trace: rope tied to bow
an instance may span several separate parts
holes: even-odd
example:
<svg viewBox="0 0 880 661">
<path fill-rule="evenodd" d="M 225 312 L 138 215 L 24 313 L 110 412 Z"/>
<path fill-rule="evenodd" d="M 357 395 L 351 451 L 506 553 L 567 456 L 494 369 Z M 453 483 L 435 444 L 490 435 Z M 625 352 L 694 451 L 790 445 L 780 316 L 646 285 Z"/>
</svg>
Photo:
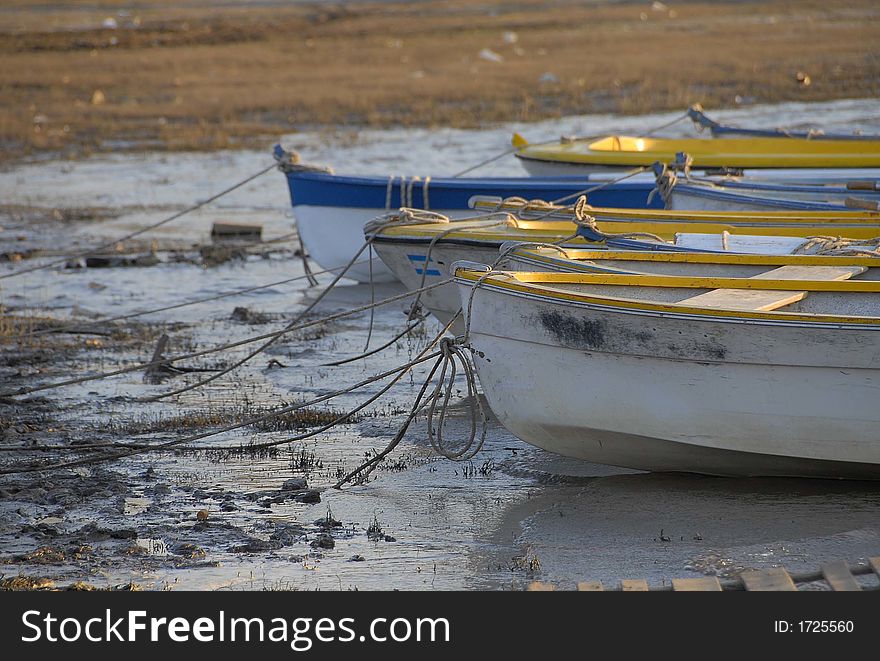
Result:
<svg viewBox="0 0 880 661">
<path fill-rule="evenodd" d="M 666 241 L 661 236 L 646 232 L 636 232 L 614 233 L 605 232 L 599 229 L 596 218 L 589 214 L 587 210 L 591 209 L 587 203 L 586 196 L 581 196 L 575 204 L 573 210 L 575 223 L 578 227 L 578 235 L 590 241 L 599 242 L 604 242 L 609 239 L 620 238 L 647 238 L 665 245 Z"/>
<path fill-rule="evenodd" d="M 427 435 L 433 449 L 445 458 L 456 461 L 466 461 L 475 456 L 483 447 L 488 431 L 488 420 L 477 389 L 475 373 L 468 354 L 471 349 L 456 339 L 446 337 L 441 340 L 438 347 L 441 355 L 440 371 L 436 385 L 429 399 L 427 418 Z M 455 448 L 450 447 L 444 438 L 444 428 L 459 366 L 465 378 L 468 405 L 470 412 L 470 429 L 463 441 L 459 442 Z M 434 427 L 435 413 L 437 417 L 437 428 Z"/>
</svg>

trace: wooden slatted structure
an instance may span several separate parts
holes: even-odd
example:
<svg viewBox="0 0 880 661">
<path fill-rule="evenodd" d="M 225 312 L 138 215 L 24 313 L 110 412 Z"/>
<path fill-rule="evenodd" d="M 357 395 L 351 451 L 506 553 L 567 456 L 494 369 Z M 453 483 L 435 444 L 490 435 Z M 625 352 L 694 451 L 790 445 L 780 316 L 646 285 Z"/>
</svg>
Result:
<svg viewBox="0 0 880 661">
<path fill-rule="evenodd" d="M 790 573 L 782 567 L 743 571 L 737 579 L 722 582 L 716 577 L 677 578 L 672 580 L 670 585 L 650 586 L 645 579 L 622 579 L 616 591 L 716 591 L 729 590 L 764 591 L 799 591 L 799 586 L 823 582 L 834 591 L 880 591 L 880 556 L 869 558 L 866 564 L 849 565 L 846 561 L 836 561 L 823 566 L 820 571 L 801 573 Z M 577 591 L 605 591 L 602 581 L 583 581 L 577 583 Z M 556 591 L 556 586 L 550 583 L 535 581 L 528 585 L 527 591 Z M 860 583 L 855 576 L 873 576 L 873 583 L 869 580 Z"/>
</svg>

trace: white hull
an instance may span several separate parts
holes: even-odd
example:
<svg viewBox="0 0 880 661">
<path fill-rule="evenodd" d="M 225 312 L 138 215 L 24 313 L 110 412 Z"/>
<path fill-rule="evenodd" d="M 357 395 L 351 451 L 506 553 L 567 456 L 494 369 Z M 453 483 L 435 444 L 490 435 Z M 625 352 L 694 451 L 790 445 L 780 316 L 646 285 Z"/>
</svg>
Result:
<svg viewBox="0 0 880 661">
<path fill-rule="evenodd" d="M 660 314 L 616 311 L 560 301 L 540 300 L 481 287 L 475 295 L 469 338 L 482 388 L 494 413 L 509 430 L 527 442 L 556 453 L 605 464 L 652 471 L 681 471 L 721 475 L 880 478 L 880 409 L 877 405 L 880 382 L 880 331 L 772 325 Z M 471 292 L 470 284 L 461 284 L 460 294 L 465 303 Z"/>
<path fill-rule="evenodd" d="M 358 208 L 304 205 L 293 206 L 300 238 L 310 257 L 324 269 L 340 267 L 348 263 L 365 243 L 363 228 L 365 224 L 386 212 L 375 208 Z M 359 260 L 364 262 L 351 267 L 346 276 L 361 283 L 369 283 L 371 266 L 366 260 L 369 253 L 365 251 Z M 374 282 L 394 282 L 397 278 L 375 254 L 372 260 L 372 276 Z M 472 217 L 475 213 L 470 210 L 437 210 L 437 212 L 452 218 Z"/>
</svg>

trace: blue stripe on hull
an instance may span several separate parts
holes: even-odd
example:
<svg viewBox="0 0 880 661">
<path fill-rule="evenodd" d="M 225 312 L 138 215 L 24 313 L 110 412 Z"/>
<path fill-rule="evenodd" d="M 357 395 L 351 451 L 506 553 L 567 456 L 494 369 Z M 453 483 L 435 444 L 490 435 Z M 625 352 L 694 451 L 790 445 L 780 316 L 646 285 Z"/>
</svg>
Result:
<svg viewBox="0 0 880 661">
<path fill-rule="evenodd" d="M 468 201 L 474 195 L 486 195 L 504 197 L 518 196 L 530 199 L 554 200 L 572 195 L 601 182 L 591 182 L 581 176 L 554 178 L 432 178 L 428 187 L 429 209 L 468 210 Z M 389 178 L 376 176 L 366 177 L 341 176 L 315 172 L 292 172 L 287 174 L 292 203 L 296 205 L 328 206 L 385 209 Z M 620 182 L 588 194 L 589 203 L 595 206 L 627 208 L 663 208 L 663 202 L 657 194 L 649 205 L 648 198 L 654 187 L 653 182 Z M 418 180 L 412 187 L 412 206 L 425 209 L 424 185 Z M 402 207 L 400 180 L 399 176 L 392 187 L 390 209 Z"/>
</svg>

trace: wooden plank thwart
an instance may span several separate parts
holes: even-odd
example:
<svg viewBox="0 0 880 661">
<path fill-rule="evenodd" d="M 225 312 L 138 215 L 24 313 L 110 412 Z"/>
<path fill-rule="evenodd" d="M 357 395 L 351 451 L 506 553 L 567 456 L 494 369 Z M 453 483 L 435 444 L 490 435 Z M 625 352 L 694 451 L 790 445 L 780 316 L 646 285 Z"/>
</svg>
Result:
<svg viewBox="0 0 880 661">
<path fill-rule="evenodd" d="M 601 581 L 590 581 L 586 582 L 577 582 L 577 591 L 603 591 L 604 589 Z"/>
<path fill-rule="evenodd" d="M 861 591 L 861 587 L 855 579 L 850 571 L 848 564 L 844 560 L 839 560 L 822 567 L 822 574 L 834 591 Z"/>
<path fill-rule="evenodd" d="M 737 289 L 716 289 L 680 301 L 681 304 L 712 308 L 729 308 L 752 311 L 770 311 L 800 301 L 807 295 L 807 291 L 788 291 Z M 846 280 L 865 271 L 867 267 L 853 266 L 811 266 L 787 265 L 754 276 L 749 279 L 804 280 L 820 280 L 835 281 Z"/>
<path fill-rule="evenodd" d="M 637 591 L 644 592 L 648 591 L 648 585 L 646 580 L 642 579 L 623 579 L 621 582 L 621 591 Z"/>
<path fill-rule="evenodd" d="M 742 572 L 740 576 L 745 586 L 747 591 L 797 591 L 795 584 L 785 570 L 781 568 L 774 568 L 763 570 L 753 570 Z"/>
<path fill-rule="evenodd" d="M 690 578 L 674 579 L 672 581 L 673 591 L 722 591 L 722 587 L 717 577 L 711 577 Z"/>
</svg>

